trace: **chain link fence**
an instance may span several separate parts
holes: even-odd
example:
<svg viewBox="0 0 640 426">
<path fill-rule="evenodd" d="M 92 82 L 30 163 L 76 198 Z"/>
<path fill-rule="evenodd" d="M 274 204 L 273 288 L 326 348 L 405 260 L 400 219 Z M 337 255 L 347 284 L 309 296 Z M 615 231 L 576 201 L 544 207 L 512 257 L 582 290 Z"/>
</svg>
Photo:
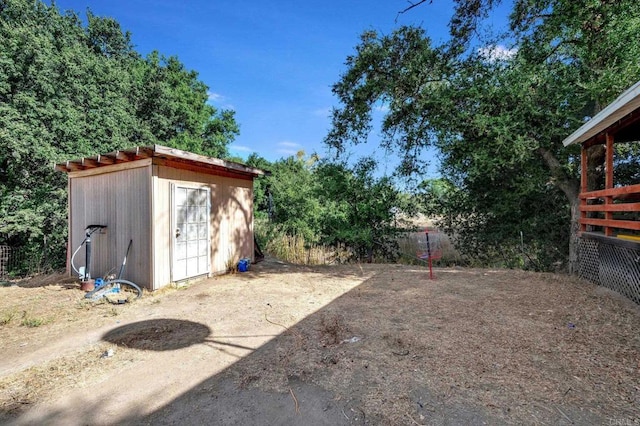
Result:
<svg viewBox="0 0 640 426">
<path fill-rule="evenodd" d="M 5 280 L 11 277 L 16 265 L 16 259 L 20 256 L 19 251 L 9 246 L 4 245 L 0 245 L 0 280 Z"/>
<path fill-rule="evenodd" d="M 585 234 L 580 238 L 578 247 L 579 265 L 579 273 L 580 277 L 613 290 L 625 296 L 636 303 L 640 304 L 640 244 L 636 242 L 610 238 L 593 234 Z"/>
<path fill-rule="evenodd" d="M 19 247 L 14 247 L 6 245 L 0 245 L 0 281 L 6 281 L 13 278 L 20 278 L 52 269 L 44 267 L 42 255 L 33 255 L 28 253 L 26 249 Z"/>
</svg>

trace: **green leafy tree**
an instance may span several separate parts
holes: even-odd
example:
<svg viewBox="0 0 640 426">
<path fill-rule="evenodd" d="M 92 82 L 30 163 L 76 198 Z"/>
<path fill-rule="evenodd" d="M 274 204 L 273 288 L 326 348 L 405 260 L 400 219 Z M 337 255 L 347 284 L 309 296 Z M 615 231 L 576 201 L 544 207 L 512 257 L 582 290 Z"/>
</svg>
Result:
<svg viewBox="0 0 640 426">
<path fill-rule="evenodd" d="M 491 253 L 496 246 L 510 252 L 519 244 L 520 231 L 526 235 L 532 257 L 541 262 L 540 267 L 549 268 L 554 260 L 575 259 L 578 195 L 577 148 L 564 148 L 561 141 L 587 117 L 594 115 L 604 105 L 640 77 L 639 53 L 640 11 L 634 1 L 521 0 L 514 3 L 508 32 L 501 38 L 492 38 L 482 30 L 482 21 L 499 2 L 488 0 L 459 0 L 450 24 L 452 41 L 435 47 L 421 28 L 402 27 L 386 37 L 369 30 L 364 33 L 354 55 L 347 58 L 347 70 L 333 88 L 342 105 L 333 113 L 333 126 L 325 142 L 340 155 L 347 145 L 366 141 L 372 129 L 372 112 L 380 102 L 390 107 L 381 123 L 382 145 L 398 153 L 400 160 L 399 175 L 421 173 L 419 155 L 425 147 L 434 146 L 441 152 L 443 177 L 457 189 L 456 196 L 443 201 L 443 210 L 448 212 L 449 226 L 459 231 L 463 238 L 462 251 Z M 477 39 L 474 34 L 487 35 Z"/>
<path fill-rule="evenodd" d="M 269 214 L 272 224 L 279 231 L 291 236 L 301 236 L 308 244 L 343 245 L 350 247 L 359 259 L 371 259 L 375 253 L 390 258 L 395 255 L 392 239 L 396 232 L 394 212 L 400 204 L 400 194 L 389 177 L 375 177 L 375 162 L 370 159 L 363 159 L 350 168 L 346 164 L 319 160 L 315 155 L 307 157 L 302 151 L 297 155 L 282 159 L 270 164 L 262 158 L 254 155 L 247 160 L 248 165 L 269 169 L 272 174 L 257 181 L 254 186 L 255 206 L 259 211 L 258 216 Z"/>
<path fill-rule="evenodd" d="M 418 184 L 416 192 L 417 204 L 416 209 L 428 216 L 435 217 L 444 213 L 442 207 L 456 194 L 456 188 L 448 180 L 441 178 L 436 178 L 434 179 L 427 179 Z"/>
<path fill-rule="evenodd" d="M 322 183 L 319 189 L 319 194 L 325 212 L 321 220 L 322 242 L 329 245 L 345 244 L 353 248 L 359 258 L 371 261 L 375 252 L 388 259 L 394 258 L 396 250 L 393 237 L 398 233 L 395 221 L 395 212 L 401 202 L 399 193 L 390 177 L 375 177 L 376 163 L 372 158 L 363 158 L 351 168 L 343 164 L 326 162 L 319 166 L 316 172 L 317 180 Z"/>
<path fill-rule="evenodd" d="M 267 218 L 272 214 L 274 209 L 272 196 L 270 186 L 270 177 L 273 164 L 256 153 L 251 153 L 244 162 L 247 166 L 257 168 L 264 171 L 269 175 L 259 177 L 254 180 L 253 192 L 254 194 L 254 211 L 259 218 L 261 216 Z"/>
<path fill-rule="evenodd" d="M 48 264 L 56 267 L 64 264 L 66 245 L 66 176 L 53 170 L 53 164 L 66 159 L 87 156 L 133 146 L 159 143 L 207 155 L 227 156 L 226 147 L 239 132 L 233 111 L 219 111 L 207 104 L 207 86 L 197 79 L 197 73 L 188 70 L 175 58 L 165 59 L 156 53 L 144 59 L 132 48 L 129 33 L 123 32 L 116 20 L 88 14 L 88 23 L 85 27 L 75 12 L 70 11 L 63 14 L 53 5 L 49 6 L 39 1 L 21 0 L 0 0 L 0 243 L 27 248 L 30 259 L 43 257 Z"/>
<path fill-rule="evenodd" d="M 317 195 L 318 187 L 320 183 L 314 176 L 314 169 L 315 161 L 313 157 L 307 159 L 303 151 L 296 156 L 292 156 L 276 161 L 271 168 L 272 175 L 265 180 L 272 198 L 272 220 L 285 233 L 292 236 L 302 236 L 307 243 L 316 243 L 320 241 L 320 221 L 323 210 Z M 264 200 L 261 206 L 268 207 L 269 200 Z"/>
<path fill-rule="evenodd" d="M 193 152 L 215 157 L 228 157 L 227 145 L 232 142 L 239 133 L 239 126 L 235 120 L 234 111 L 228 110 L 219 111 L 207 103 L 208 95 L 208 87 L 197 79 L 197 72 L 186 70 L 176 57 L 165 58 L 157 52 L 152 52 L 145 60 L 136 62 L 133 72 L 136 77 L 136 115 L 142 122 L 144 126 L 138 137 L 141 140 L 160 141 L 167 145 Z"/>
</svg>

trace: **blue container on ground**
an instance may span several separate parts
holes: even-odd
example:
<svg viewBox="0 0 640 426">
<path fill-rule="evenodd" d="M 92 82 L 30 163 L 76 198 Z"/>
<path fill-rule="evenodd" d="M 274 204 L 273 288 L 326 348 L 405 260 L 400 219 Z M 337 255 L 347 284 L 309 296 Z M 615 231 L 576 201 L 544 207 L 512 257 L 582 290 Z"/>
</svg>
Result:
<svg viewBox="0 0 640 426">
<path fill-rule="evenodd" d="M 241 272 L 246 272 L 249 270 L 250 260 L 251 259 L 244 258 L 240 260 L 238 264 L 238 271 Z"/>
</svg>

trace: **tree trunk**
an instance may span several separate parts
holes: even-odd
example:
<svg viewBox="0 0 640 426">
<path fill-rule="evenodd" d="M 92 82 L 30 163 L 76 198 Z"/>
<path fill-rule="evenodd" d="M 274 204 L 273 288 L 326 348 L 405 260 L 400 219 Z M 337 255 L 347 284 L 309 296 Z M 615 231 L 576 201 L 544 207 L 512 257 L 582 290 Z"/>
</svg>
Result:
<svg viewBox="0 0 640 426">
<path fill-rule="evenodd" d="M 605 161 L 606 149 L 604 145 L 596 145 L 587 149 L 587 190 L 590 191 L 597 190 L 605 188 Z"/>
<path fill-rule="evenodd" d="M 538 152 L 546 163 L 552 175 L 554 184 L 565 194 L 569 203 L 571 212 L 569 250 L 569 272 L 572 274 L 578 270 L 578 257 L 579 223 L 580 213 L 579 208 L 580 204 L 579 200 L 580 184 L 578 180 L 569 176 L 565 171 L 561 164 L 551 152 L 543 148 L 538 148 Z"/>
</svg>

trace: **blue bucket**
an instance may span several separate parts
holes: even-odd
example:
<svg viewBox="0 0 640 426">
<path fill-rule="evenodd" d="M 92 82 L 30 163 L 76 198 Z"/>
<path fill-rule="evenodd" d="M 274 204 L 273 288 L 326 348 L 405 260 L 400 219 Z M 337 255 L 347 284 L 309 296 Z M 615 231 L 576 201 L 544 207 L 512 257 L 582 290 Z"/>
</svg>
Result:
<svg viewBox="0 0 640 426">
<path fill-rule="evenodd" d="M 244 258 L 240 260 L 238 264 L 238 271 L 241 272 L 246 272 L 249 270 L 250 260 L 251 259 Z"/>
</svg>

